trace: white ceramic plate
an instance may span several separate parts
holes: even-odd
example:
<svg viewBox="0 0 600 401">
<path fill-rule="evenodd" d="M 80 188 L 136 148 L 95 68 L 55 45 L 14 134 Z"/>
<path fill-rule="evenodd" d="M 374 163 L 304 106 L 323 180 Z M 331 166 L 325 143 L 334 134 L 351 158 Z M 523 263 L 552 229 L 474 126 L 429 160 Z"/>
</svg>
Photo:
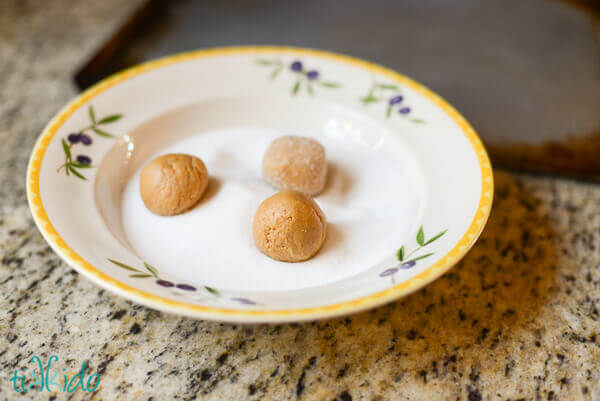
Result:
<svg viewBox="0 0 600 401">
<path fill-rule="evenodd" d="M 205 319 L 242 322 L 271 322 L 319 319 L 362 310 L 399 298 L 429 283 L 453 266 L 475 242 L 487 219 L 492 201 L 493 179 L 489 160 L 479 138 L 461 115 L 434 93 L 396 72 L 354 58 L 315 50 L 273 47 L 244 47 L 205 50 L 167 57 L 122 72 L 89 89 L 64 108 L 47 126 L 33 150 L 27 177 L 29 204 L 39 229 L 55 251 L 73 267 L 98 284 L 122 296 L 160 310 Z M 250 229 L 253 214 L 260 202 L 275 191 L 260 179 L 260 160 L 270 139 L 289 133 L 315 137 L 325 145 L 330 167 L 327 189 L 316 198 L 328 218 L 328 236 L 322 250 L 310 261 L 292 264 L 271 260 L 254 248 Z M 139 169 L 156 155 L 181 151 L 203 158 L 211 176 L 208 192 L 197 207 L 176 217 L 157 217 L 146 210 L 138 194 Z"/>
</svg>

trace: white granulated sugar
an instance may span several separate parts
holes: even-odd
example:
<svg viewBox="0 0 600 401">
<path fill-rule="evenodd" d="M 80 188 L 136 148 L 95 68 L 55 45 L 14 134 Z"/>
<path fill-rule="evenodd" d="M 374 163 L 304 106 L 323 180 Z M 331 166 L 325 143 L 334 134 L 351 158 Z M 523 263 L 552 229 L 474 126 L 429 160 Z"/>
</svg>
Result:
<svg viewBox="0 0 600 401">
<path fill-rule="evenodd" d="M 133 248 L 140 257 L 163 273 L 191 284 L 208 285 L 225 290 L 290 290 L 316 286 L 350 277 L 378 263 L 398 249 L 419 217 L 419 200 L 399 162 L 380 152 L 351 140 L 323 136 L 317 138 L 326 149 L 329 171 L 325 190 L 315 198 L 328 220 L 327 238 L 321 251 L 310 260 L 298 263 L 277 262 L 260 253 L 254 245 L 252 235 L 252 222 L 255 211 L 263 200 L 276 192 L 261 176 L 261 164 L 263 155 L 272 139 L 287 133 L 258 129 L 241 128 L 200 134 L 175 144 L 155 155 L 170 153 L 188 153 L 201 158 L 205 163 L 211 178 L 207 192 L 199 204 L 189 212 L 177 216 L 163 217 L 154 215 L 145 208 L 139 193 L 139 169 L 127 185 L 122 198 L 123 227 Z"/>
</svg>

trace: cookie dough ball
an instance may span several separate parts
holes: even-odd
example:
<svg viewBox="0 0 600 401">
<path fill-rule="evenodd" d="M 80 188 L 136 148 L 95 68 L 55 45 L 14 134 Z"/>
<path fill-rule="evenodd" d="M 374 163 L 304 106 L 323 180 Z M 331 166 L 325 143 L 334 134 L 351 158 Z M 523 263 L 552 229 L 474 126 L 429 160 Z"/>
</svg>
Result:
<svg viewBox="0 0 600 401">
<path fill-rule="evenodd" d="M 140 192 L 144 203 L 149 210 L 158 215 L 167 216 L 179 214 L 193 207 L 202 197 L 208 187 L 208 174 L 205 165 L 201 159 L 190 155 L 182 154 L 166 154 L 153 160 L 143 168 L 140 178 Z"/>
<path fill-rule="evenodd" d="M 326 238 L 326 221 L 323 213 L 315 201 L 301 192 L 284 190 L 264 200 L 255 214 L 253 224 L 253 234 L 255 243 L 261 252 L 274 259 L 287 262 L 297 262 L 309 259 L 318 252 Z"/>
<path fill-rule="evenodd" d="M 264 156 L 262 167 L 264 178 L 272 185 L 280 189 L 299 191 L 314 196 L 321 192 L 325 186 L 327 173 L 327 165 L 324 147 L 317 141 L 311 138 L 296 136 L 284 136 L 276 139 L 269 146 Z"/>
</svg>

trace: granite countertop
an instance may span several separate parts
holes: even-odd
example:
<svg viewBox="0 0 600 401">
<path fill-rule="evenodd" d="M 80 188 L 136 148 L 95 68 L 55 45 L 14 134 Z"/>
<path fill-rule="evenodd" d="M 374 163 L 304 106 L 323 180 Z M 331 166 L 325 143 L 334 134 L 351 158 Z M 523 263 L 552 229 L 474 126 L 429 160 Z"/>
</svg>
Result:
<svg viewBox="0 0 600 401">
<path fill-rule="evenodd" d="M 8 0 L 0 2 L 0 140 L 2 147 L 0 167 L 0 399 L 132 399 L 155 400 L 181 399 L 238 400 L 379 400 L 426 399 L 503 400 L 600 399 L 600 186 L 557 179 L 525 176 L 496 171 L 495 207 L 483 235 L 467 257 L 444 277 L 411 296 L 378 309 L 338 319 L 312 323 L 244 326 L 194 320 L 153 311 L 106 292 L 67 267 L 48 246 L 34 225 L 26 203 L 24 176 L 30 151 L 43 126 L 60 107 L 77 93 L 71 84 L 73 67 L 86 57 L 135 5 L 118 1 Z M 95 393 L 76 391 L 70 394 L 40 392 L 17 395 L 10 380 L 15 370 L 33 367 L 29 359 L 37 355 L 45 362 L 52 354 L 60 358 L 54 365 L 68 372 L 77 372 L 85 360 L 89 372 L 99 372 L 101 382 Z"/>
</svg>

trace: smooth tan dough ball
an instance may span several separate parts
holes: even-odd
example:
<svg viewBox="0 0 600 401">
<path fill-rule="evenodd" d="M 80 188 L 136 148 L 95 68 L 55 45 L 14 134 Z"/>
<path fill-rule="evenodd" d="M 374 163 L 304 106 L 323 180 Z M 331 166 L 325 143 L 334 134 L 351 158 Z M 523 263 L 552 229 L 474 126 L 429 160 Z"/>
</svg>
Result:
<svg viewBox="0 0 600 401">
<path fill-rule="evenodd" d="M 324 243 L 326 236 L 326 220 L 323 213 L 315 201 L 301 192 L 284 190 L 264 200 L 255 214 L 253 224 L 253 233 L 255 244 L 262 253 L 276 260 L 288 262 L 297 262 L 307 260 L 316 254 Z"/>
<path fill-rule="evenodd" d="M 327 173 L 327 165 L 324 147 L 317 141 L 311 138 L 298 136 L 282 136 L 272 141 L 264 156 L 262 167 L 264 178 L 272 185 L 280 189 L 295 190 L 314 196 L 321 192 L 325 186 Z"/>
<path fill-rule="evenodd" d="M 166 154 L 154 159 L 143 168 L 140 178 L 140 192 L 144 203 L 149 210 L 158 215 L 167 216 L 179 214 L 188 210 L 198 202 L 206 191 L 208 184 L 208 174 L 204 162 L 197 157 L 185 154 Z"/>
</svg>

